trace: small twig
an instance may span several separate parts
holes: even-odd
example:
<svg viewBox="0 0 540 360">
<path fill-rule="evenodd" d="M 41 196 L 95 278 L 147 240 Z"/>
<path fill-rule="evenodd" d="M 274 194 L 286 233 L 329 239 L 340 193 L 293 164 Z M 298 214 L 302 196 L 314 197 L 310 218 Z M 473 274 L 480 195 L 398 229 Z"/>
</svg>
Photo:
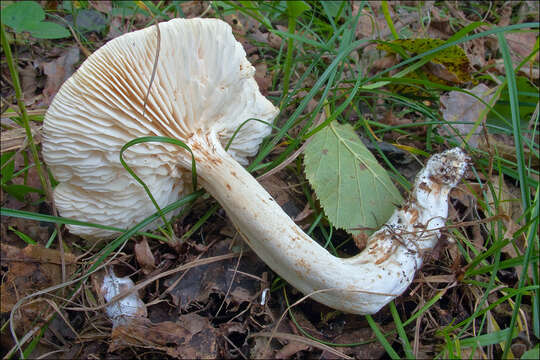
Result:
<svg viewBox="0 0 540 360">
<path fill-rule="evenodd" d="M 247 360 L 248 359 L 244 353 L 243 355 L 243 353 L 228 337 L 224 335 L 222 335 L 225 340 L 236 350 L 238 351 L 238 352 L 242 357 L 243 358 Z"/>
<path fill-rule="evenodd" d="M 229 285 L 226 293 L 219 307 L 214 316 L 214 318 L 218 316 L 225 303 L 226 300 L 230 293 L 233 284 L 236 278 L 236 274 L 238 270 L 243 253 L 243 248 L 241 248 L 240 254 L 239 256 L 235 267 L 234 272 Z"/>
<path fill-rule="evenodd" d="M 68 27 L 78 45 L 80 49 L 86 57 L 89 57 L 92 53 L 82 44 L 71 25 L 70 24 L 66 22 L 66 24 Z"/>
</svg>

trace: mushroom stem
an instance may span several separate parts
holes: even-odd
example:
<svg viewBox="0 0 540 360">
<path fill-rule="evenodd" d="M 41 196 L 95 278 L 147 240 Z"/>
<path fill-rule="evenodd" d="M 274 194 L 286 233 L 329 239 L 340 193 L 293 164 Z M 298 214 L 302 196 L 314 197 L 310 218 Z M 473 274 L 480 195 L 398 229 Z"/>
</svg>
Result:
<svg viewBox="0 0 540 360">
<path fill-rule="evenodd" d="M 312 298 L 335 309 L 358 314 L 373 314 L 405 290 L 413 280 L 415 271 L 421 267 L 424 251 L 434 248 L 448 212 L 448 193 L 459 181 L 467 165 L 467 156 L 458 148 L 433 156 L 418 176 L 411 198 L 401 209 L 396 210 L 388 222 L 378 231 L 370 237 L 366 249 L 352 258 L 339 258 L 332 255 L 299 228 L 260 184 L 236 161 L 224 150 L 215 134 L 211 133 L 204 135 L 199 134 L 191 138 L 189 142 L 197 162 L 197 171 L 204 187 L 223 207 L 234 224 L 252 250 L 272 269 L 292 285 L 305 294 L 324 289 L 333 289 L 312 294 Z"/>
</svg>

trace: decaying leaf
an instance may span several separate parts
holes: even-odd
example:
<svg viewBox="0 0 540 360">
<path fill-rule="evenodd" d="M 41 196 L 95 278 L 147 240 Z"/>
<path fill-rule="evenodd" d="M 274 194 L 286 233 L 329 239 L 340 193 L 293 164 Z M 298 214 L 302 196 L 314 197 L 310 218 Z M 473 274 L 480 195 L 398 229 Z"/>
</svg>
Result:
<svg viewBox="0 0 540 360">
<path fill-rule="evenodd" d="M 305 173 L 332 224 L 353 234 L 358 232 L 352 228 L 377 228 L 387 220 L 394 210 L 395 206 L 402 202 L 402 197 L 385 170 L 365 146 L 349 124 L 342 125 L 334 121 L 314 135 L 313 139 L 307 146 L 304 152 Z"/>
<path fill-rule="evenodd" d="M 376 340 L 371 328 L 362 328 L 349 331 L 344 331 L 343 334 L 332 340 L 333 343 L 343 344 L 364 343 L 360 345 L 352 347 L 340 347 L 339 350 L 345 354 L 353 357 L 357 359 L 380 359 L 385 353 L 384 347 Z M 334 354 L 326 351 L 320 356 L 325 359 L 340 359 Z M 393 324 L 384 326 L 382 330 L 386 333 L 391 333 Z M 393 340 L 388 337 L 389 342 Z M 395 337 L 395 335 L 391 335 L 391 337 Z"/>
<path fill-rule="evenodd" d="M 61 268 L 61 255 L 58 250 L 45 248 L 39 245 L 29 245 L 22 249 L 7 244 L 3 244 L 0 248 L 2 267 L 6 269 L 3 273 L 2 282 L 0 289 L 1 300 L 0 305 L 0 312 L 4 313 L 12 310 L 13 307 L 20 298 L 50 286 L 62 283 Z M 71 275 L 75 269 L 76 257 L 70 253 L 64 253 L 67 277 Z"/>
<path fill-rule="evenodd" d="M 168 321 L 157 323 L 152 323 L 149 319 L 143 318 L 136 318 L 132 321 L 126 324 L 115 327 L 111 335 L 111 340 L 109 352 L 117 351 L 129 346 L 150 348 L 165 352 L 170 356 L 180 359 L 216 358 L 218 354 L 217 351 L 217 339 L 216 332 L 207 318 L 206 318 L 193 313 L 180 316 L 177 322 Z"/>
<path fill-rule="evenodd" d="M 174 303 L 182 309 L 186 309 L 191 303 L 208 303 L 210 294 L 215 294 L 224 295 L 229 292 L 226 302 L 236 308 L 243 302 L 250 301 L 255 297 L 260 288 L 258 280 L 235 272 L 235 270 L 238 259 L 234 259 L 217 262 L 192 268 L 183 275 L 172 276 L 165 281 L 165 286 L 168 287 L 174 286 L 170 293 Z M 256 255 L 251 252 L 245 252 L 241 258 L 238 270 L 245 273 L 259 276 L 266 270 L 266 266 Z M 231 240 L 226 240 L 218 243 L 210 248 L 205 257 L 211 257 L 230 253 Z M 184 276 L 178 283 L 179 276 Z"/>
<path fill-rule="evenodd" d="M 483 112 L 483 117 L 479 118 L 486 106 L 474 97 L 465 93 L 457 91 L 452 91 L 440 97 L 440 101 L 442 106 L 441 110 L 443 117 L 449 124 L 441 128 L 442 132 L 458 142 L 462 141 L 456 134 L 456 132 L 464 138 L 474 129 L 474 131 L 468 142 L 469 146 L 477 147 L 481 139 L 482 126 L 480 125 L 475 127 L 475 123 L 479 122 L 484 122 L 488 112 Z M 494 91 L 483 84 L 479 84 L 469 91 L 482 99 L 488 104 L 494 95 Z"/>
<path fill-rule="evenodd" d="M 43 94 L 45 98 L 45 102 L 49 104 L 65 80 L 71 76 L 75 70 L 74 65 L 79 61 L 80 53 L 79 47 L 76 45 L 70 48 L 60 57 L 50 62 L 43 64 L 43 72 L 47 75 L 47 79 Z"/>
<path fill-rule="evenodd" d="M 518 63 L 522 61 L 525 57 L 531 54 L 533 50 L 538 37 L 538 31 L 522 31 L 518 32 L 505 33 L 505 37 L 511 50 L 512 60 Z M 538 52 L 535 58 L 531 59 L 534 61 L 538 61 Z"/>
<path fill-rule="evenodd" d="M 0 313 L 6 313 L 12 311 L 15 305 L 21 298 L 54 285 L 62 284 L 61 255 L 59 251 L 52 249 L 47 249 L 39 245 L 29 245 L 22 249 L 2 243 L 0 251 L 2 270 L 2 282 L 0 286 Z M 22 305 L 14 314 L 17 333 L 21 335 L 32 328 L 45 322 L 49 315 L 56 310 L 42 301 L 31 301 Z M 70 276 L 74 272 L 76 259 L 72 253 L 65 253 L 66 275 Z"/>
<path fill-rule="evenodd" d="M 147 240 L 144 238 L 135 244 L 134 249 L 135 254 L 137 261 L 145 274 L 149 274 L 155 267 L 155 259 L 150 248 Z"/>
<path fill-rule="evenodd" d="M 254 77 L 258 85 L 260 90 L 263 95 L 267 96 L 269 90 L 270 90 L 272 83 L 272 78 L 271 74 L 269 74 L 267 70 L 267 66 L 266 62 L 262 62 L 260 63 L 255 65 L 256 72 Z"/>
<path fill-rule="evenodd" d="M 408 74 L 406 77 L 422 79 L 423 75 L 431 82 L 448 85 L 472 81 L 470 74 L 471 67 L 467 56 L 463 49 L 456 45 L 454 45 L 437 53 L 431 61 L 422 68 Z M 445 40 L 426 38 L 420 38 L 418 39 L 397 39 L 383 44 L 379 44 L 378 48 L 392 54 L 398 54 L 398 47 L 412 55 L 421 54 L 445 44 Z M 393 90 L 404 94 L 414 94 L 424 96 L 428 96 L 429 94 L 419 89 L 408 85 L 393 85 Z"/>
</svg>

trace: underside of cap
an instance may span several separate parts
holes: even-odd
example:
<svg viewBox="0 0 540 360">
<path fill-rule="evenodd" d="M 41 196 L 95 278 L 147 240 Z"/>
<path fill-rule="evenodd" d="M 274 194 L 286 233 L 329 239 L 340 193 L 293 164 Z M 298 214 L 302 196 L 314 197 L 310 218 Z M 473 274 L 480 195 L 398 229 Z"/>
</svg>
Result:
<svg viewBox="0 0 540 360">
<path fill-rule="evenodd" d="M 119 161 L 120 148 L 129 141 L 144 136 L 164 136 L 185 141 L 197 131 L 212 131 L 219 135 L 222 144 L 226 144 L 239 126 L 247 120 L 256 119 L 271 123 L 278 110 L 261 94 L 253 77 L 254 71 L 240 43 L 235 40 L 229 25 L 219 19 L 176 19 L 159 24 L 160 51 L 156 70 L 144 112 L 144 101 L 152 76 L 158 41 L 158 32 L 156 26 L 126 34 L 111 41 L 92 54 L 62 87 L 49 108 L 44 123 L 43 157 L 60 184 L 55 191 L 56 205 L 62 216 L 127 229 L 156 211 L 143 188 L 128 174 Z M 176 200 L 182 196 L 191 176 L 184 168 L 191 159 L 186 151 L 174 145 L 161 143 L 142 143 L 129 148 L 124 154 L 127 163 L 147 185 L 161 207 Z M 228 151 L 241 163 L 247 163 L 246 157 L 255 155 L 262 140 L 271 130 L 270 126 L 258 121 L 248 121 L 237 134 Z M 79 227 L 69 227 L 74 233 L 88 237 L 107 237 L 115 234 L 111 232 Z"/>
</svg>

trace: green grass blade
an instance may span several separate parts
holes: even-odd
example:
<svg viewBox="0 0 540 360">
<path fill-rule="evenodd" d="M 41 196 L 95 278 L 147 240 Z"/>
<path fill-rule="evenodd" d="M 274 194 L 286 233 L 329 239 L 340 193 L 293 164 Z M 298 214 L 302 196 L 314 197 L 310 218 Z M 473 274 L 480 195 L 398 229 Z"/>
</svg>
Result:
<svg viewBox="0 0 540 360">
<path fill-rule="evenodd" d="M 395 28 L 394 24 L 390 15 L 388 4 L 388 0 L 387 2 L 386 0 L 381 2 L 381 7 L 384 17 L 389 28 L 394 39 L 399 39 L 399 36 Z"/>
<path fill-rule="evenodd" d="M 497 34 L 504 62 L 506 75 L 506 79 L 508 83 L 508 88 L 512 121 L 513 129 L 513 137 L 515 144 L 519 179 L 521 192 L 521 198 L 523 209 L 529 208 L 530 204 L 530 190 L 528 184 L 526 170 L 527 168 L 525 164 L 524 157 L 521 130 L 517 89 L 515 74 L 508 45 L 503 33 L 499 33 Z"/>
<path fill-rule="evenodd" d="M 389 303 L 390 310 L 396 326 L 397 330 L 399 336 L 407 359 L 414 359 L 414 354 L 406 333 L 405 329 L 398 312 L 394 301 Z"/>
<path fill-rule="evenodd" d="M 145 137 L 141 137 L 130 141 L 124 145 L 121 149 L 119 157 L 120 157 L 120 161 L 123 166 L 135 180 L 141 184 L 157 210 L 161 217 L 163 222 L 168 228 L 170 236 L 174 237 L 174 233 L 171 225 L 169 221 L 167 221 L 160 207 L 157 203 L 150 190 L 143 180 L 129 167 L 123 158 L 123 154 L 128 148 L 137 144 L 151 142 L 169 143 L 170 144 L 176 145 L 185 149 L 191 154 L 192 160 L 192 178 L 193 190 L 196 191 L 197 185 L 196 162 L 193 154 L 190 148 L 183 142 L 179 140 L 160 136 L 147 136 Z"/>
<path fill-rule="evenodd" d="M 393 359 L 401 359 L 401 357 L 397 354 L 388 341 L 385 336 L 381 331 L 376 323 L 371 316 L 372 315 L 365 315 L 365 317 L 373 331 L 376 337 L 379 342 L 383 347 L 389 356 Z"/>
</svg>

